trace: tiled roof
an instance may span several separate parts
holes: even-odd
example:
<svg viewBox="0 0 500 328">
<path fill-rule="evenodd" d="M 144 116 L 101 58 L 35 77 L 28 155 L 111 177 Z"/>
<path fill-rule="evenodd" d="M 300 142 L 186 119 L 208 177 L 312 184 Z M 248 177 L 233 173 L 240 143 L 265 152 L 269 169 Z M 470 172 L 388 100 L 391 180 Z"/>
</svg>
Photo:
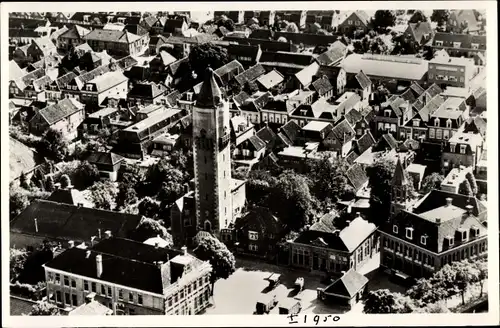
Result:
<svg viewBox="0 0 500 328">
<path fill-rule="evenodd" d="M 138 36 L 142 36 L 148 33 L 149 33 L 145 28 L 138 24 L 127 24 L 124 29 L 131 33 L 136 35 Z"/>
<path fill-rule="evenodd" d="M 83 88 L 86 83 L 101 75 L 106 73 L 110 71 L 110 69 L 108 65 L 105 65 L 98 67 L 91 71 L 80 75 L 75 78 L 75 81 L 80 90 Z"/>
<path fill-rule="evenodd" d="M 96 77 L 87 83 L 91 83 L 95 84 L 98 92 L 103 92 L 109 89 L 126 81 L 128 81 L 128 78 L 120 71 L 115 71 L 111 72 L 108 72 Z"/>
<path fill-rule="evenodd" d="M 254 94 L 251 97 L 246 100 L 242 107 L 243 110 L 252 111 L 256 111 L 256 112 L 260 111 L 260 109 L 266 105 L 268 101 L 272 98 L 272 94 L 269 92 L 258 92 Z"/>
<path fill-rule="evenodd" d="M 56 46 L 55 45 L 49 37 L 40 37 L 42 38 L 37 38 L 32 41 L 45 55 L 47 55 L 49 51 L 53 50 Z"/>
<path fill-rule="evenodd" d="M 352 108 L 344 115 L 347 121 L 353 126 L 358 122 L 362 120 L 363 118 L 362 114 L 357 110 L 353 108 Z"/>
<path fill-rule="evenodd" d="M 347 48 L 343 43 L 339 41 L 335 41 L 332 45 L 328 50 L 321 54 L 315 59 L 318 63 L 319 64 L 325 66 L 329 66 L 337 63 L 343 58 L 344 58 Z"/>
<path fill-rule="evenodd" d="M 158 55 L 159 58 L 161 58 L 163 65 L 167 66 L 177 61 L 177 59 L 169 53 L 166 51 L 160 51 L 160 53 Z"/>
<path fill-rule="evenodd" d="M 242 73 L 244 70 L 243 66 L 236 60 L 234 60 L 218 68 L 214 71 L 221 79 L 223 82 L 228 83 L 232 76 L 236 76 Z"/>
<path fill-rule="evenodd" d="M 40 116 L 44 118 L 49 125 L 51 125 L 73 114 L 78 111 L 83 110 L 83 105 L 74 99 L 63 99 L 57 103 L 50 106 L 44 108 L 39 111 Z"/>
<path fill-rule="evenodd" d="M 355 163 L 347 170 L 346 175 L 349 181 L 356 191 L 360 189 L 368 180 L 368 177 L 364 169 L 360 164 L 356 163 Z"/>
<path fill-rule="evenodd" d="M 251 57 L 253 61 L 258 61 L 259 58 L 257 58 L 259 51 L 259 46 L 255 45 L 232 44 L 231 44 L 230 44 L 228 48 L 227 49 L 229 57 L 234 56 L 240 56 Z"/>
<path fill-rule="evenodd" d="M 161 46 L 162 45 L 166 43 L 168 39 L 165 36 L 161 35 L 157 35 L 155 36 L 151 36 L 149 41 L 149 45 Z"/>
<path fill-rule="evenodd" d="M 355 151 L 351 151 L 346 157 L 345 159 L 348 164 L 351 165 L 355 164 L 355 161 L 358 156 L 359 156 Z"/>
<path fill-rule="evenodd" d="M 259 77 L 257 80 L 267 91 L 285 80 L 282 74 L 275 70 L 272 70 L 266 74 Z"/>
<path fill-rule="evenodd" d="M 92 152 L 86 159 L 89 163 L 93 164 L 106 165 L 111 165 L 113 166 L 118 163 L 124 160 L 125 159 L 121 156 L 117 154 L 109 152 Z"/>
<path fill-rule="evenodd" d="M 267 126 L 264 127 L 258 131 L 257 131 L 256 135 L 263 141 L 267 144 L 271 143 L 275 141 L 276 135 L 272 130 L 272 129 Z"/>
<path fill-rule="evenodd" d="M 176 106 L 179 99 L 181 99 L 182 95 L 181 91 L 175 90 L 166 95 L 166 97 L 167 101 L 169 105 L 169 106 L 174 107 Z"/>
<path fill-rule="evenodd" d="M 10 179 L 11 181 L 17 178 L 24 172 L 26 173 L 31 171 L 35 168 L 36 164 L 36 159 L 34 151 L 22 143 L 13 138 L 9 138 L 9 157 Z"/>
<path fill-rule="evenodd" d="M 151 28 L 158 20 L 158 18 L 157 17 L 152 15 L 152 16 L 145 17 L 142 21 L 141 24 L 145 25 L 147 28 Z"/>
<path fill-rule="evenodd" d="M 420 45 L 425 35 L 429 35 L 428 36 L 432 35 L 433 31 L 432 27 L 430 22 L 420 22 L 416 23 L 409 23 L 409 28 L 413 36 L 415 41 Z"/>
<path fill-rule="evenodd" d="M 82 206 L 90 207 L 91 203 L 87 200 L 79 190 L 73 188 L 71 189 L 59 189 L 54 191 L 47 199 L 49 201 L 73 205 L 77 205 L 82 204 Z"/>
<path fill-rule="evenodd" d="M 74 72 L 70 72 L 66 74 L 57 79 L 55 82 L 59 89 L 61 90 L 65 88 L 67 84 L 68 84 L 76 78 L 77 76 Z"/>
<path fill-rule="evenodd" d="M 116 64 L 120 69 L 124 70 L 128 68 L 138 64 L 138 61 L 134 58 L 131 56 L 126 56 L 117 61 L 116 60 Z"/>
<path fill-rule="evenodd" d="M 252 135 L 248 140 L 253 146 L 255 150 L 255 151 L 259 151 L 264 148 L 266 147 L 266 143 L 257 136 L 256 135 Z"/>
<path fill-rule="evenodd" d="M 356 141 L 357 148 L 358 154 L 362 154 L 372 146 L 375 144 L 375 140 L 370 132 L 368 132 L 366 133 L 358 139 Z"/>
<path fill-rule="evenodd" d="M 164 28 L 164 32 L 172 33 L 175 32 L 176 29 L 180 29 L 184 23 L 185 21 L 182 19 L 168 19 L 165 21 Z"/>
<path fill-rule="evenodd" d="M 180 76 L 186 72 L 189 68 L 189 58 L 187 57 L 183 57 L 185 58 L 180 59 L 173 63 L 169 65 L 170 70 L 175 77 Z"/>
<path fill-rule="evenodd" d="M 461 43 L 460 48 L 465 49 L 472 49 L 472 43 L 478 44 L 478 50 L 486 50 L 486 35 L 463 34 L 447 33 L 441 32 L 437 32 L 434 36 L 433 42 L 433 46 L 437 46 L 436 42 L 440 41 L 443 42 L 443 46 L 452 48 L 455 42 Z"/>
<path fill-rule="evenodd" d="M 479 133 L 484 136 L 485 134 L 486 136 L 487 126 L 487 121 L 481 117 L 477 116 L 475 117 L 471 117 L 465 121 L 464 125 L 464 129 L 463 132 L 466 133 Z"/>
<path fill-rule="evenodd" d="M 332 137 L 338 141 L 339 143 L 344 144 L 352 140 L 355 136 L 355 132 L 347 120 L 343 119 L 340 122 L 335 125 L 329 134 L 329 137 Z"/>
<path fill-rule="evenodd" d="M 235 77 L 235 80 L 242 86 L 246 83 L 254 80 L 261 76 L 266 72 L 262 65 L 261 64 L 257 64 L 249 68 Z"/>
<path fill-rule="evenodd" d="M 334 88 L 330 82 L 328 78 L 325 78 L 321 77 L 312 82 L 312 89 L 317 92 L 319 96 L 322 96 L 330 91 Z"/>
<path fill-rule="evenodd" d="M 330 294 L 340 295 L 345 296 L 351 298 L 355 297 L 360 290 L 367 284 L 369 280 L 363 275 L 359 273 L 353 269 L 351 269 L 345 273 L 345 274 L 330 285 L 325 288 L 324 292 Z"/>
<path fill-rule="evenodd" d="M 51 238 L 65 240 L 84 241 L 89 242 L 92 236 L 97 236 L 100 228 L 102 232 L 110 230 L 113 235 L 126 237 L 139 223 L 141 219 L 140 215 L 135 215 L 75 206 L 74 205 L 57 203 L 45 200 L 34 200 L 22 213 L 10 222 L 10 228 L 11 232 L 17 232 Z M 35 227 L 33 223 L 33 218 L 37 218 L 38 232 L 35 231 Z"/>
<path fill-rule="evenodd" d="M 391 149 L 396 149 L 398 145 L 397 141 L 392 134 L 388 133 L 386 133 L 381 136 L 377 143 L 377 147 L 380 144 L 384 144 L 388 146 Z"/>
<path fill-rule="evenodd" d="M 258 39 L 273 39 L 274 35 L 274 33 L 272 30 L 268 29 L 256 29 L 250 34 L 249 38 Z"/>
<path fill-rule="evenodd" d="M 313 59 L 313 56 L 309 54 L 304 54 L 288 52 L 278 52 L 264 51 L 261 56 L 260 61 L 262 63 L 266 62 L 267 63 L 280 63 L 293 64 L 297 66 L 306 66 L 310 65 Z"/>
<path fill-rule="evenodd" d="M 284 133 L 287 138 L 293 142 L 291 143 L 293 143 L 300 132 L 301 131 L 301 127 L 294 121 L 289 121 L 281 127 L 281 132 Z"/>
<path fill-rule="evenodd" d="M 52 81 L 50 77 L 46 75 L 34 81 L 33 82 L 33 89 L 38 92 L 40 92 L 44 90 L 50 85 Z"/>
<path fill-rule="evenodd" d="M 233 101 L 239 106 L 241 106 L 246 100 L 250 98 L 250 95 L 243 91 L 242 91 L 233 97 Z"/>
<path fill-rule="evenodd" d="M 23 76 L 16 80 L 15 80 L 17 85 L 19 89 L 23 90 L 27 87 L 31 85 L 32 85 L 33 81 L 37 80 L 45 75 L 45 71 L 43 68 L 39 68 Z"/>
<path fill-rule="evenodd" d="M 74 25 L 71 27 L 65 32 L 58 37 L 62 38 L 81 39 L 90 32 L 90 30 L 85 28 L 78 25 Z"/>
<path fill-rule="evenodd" d="M 454 10 L 452 13 L 454 17 L 456 17 L 457 21 L 457 25 L 460 26 L 464 25 L 467 26 L 467 30 L 473 32 L 471 31 L 476 31 L 480 30 L 479 23 L 473 10 L 467 9 L 469 10 Z"/>
<path fill-rule="evenodd" d="M 127 44 L 135 41 L 138 37 L 135 35 L 126 31 L 109 30 L 95 29 L 83 37 L 87 40 L 110 42 L 125 43 Z"/>
<path fill-rule="evenodd" d="M 446 205 L 446 198 L 452 198 L 452 204 L 455 206 L 465 210 L 467 205 L 472 205 L 473 207 L 472 212 L 476 217 L 480 217 L 484 216 L 488 209 L 476 198 L 444 191 L 442 190 L 434 190 L 425 195 L 416 205 L 413 212 L 417 214 L 424 213 L 436 208 L 441 207 Z"/>
</svg>

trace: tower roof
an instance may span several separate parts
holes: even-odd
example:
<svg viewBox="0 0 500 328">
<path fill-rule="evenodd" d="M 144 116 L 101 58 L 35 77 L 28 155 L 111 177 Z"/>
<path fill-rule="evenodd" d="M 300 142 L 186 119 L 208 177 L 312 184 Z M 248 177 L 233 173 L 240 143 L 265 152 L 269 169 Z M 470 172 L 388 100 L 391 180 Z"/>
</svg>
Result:
<svg viewBox="0 0 500 328">
<path fill-rule="evenodd" d="M 198 107 L 212 108 L 216 108 L 219 104 L 222 98 L 222 94 L 220 89 L 215 78 L 215 74 L 213 70 L 208 66 L 206 73 L 205 78 L 201 87 L 199 94 L 197 98 L 196 105 Z"/>
<path fill-rule="evenodd" d="M 396 166 L 394 175 L 392 179 L 391 184 L 394 186 L 400 186 L 405 185 L 407 184 L 407 180 L 405 176 L 403 167 L 402 166 L 400 158 L 399 157 Z"/>
</svg>

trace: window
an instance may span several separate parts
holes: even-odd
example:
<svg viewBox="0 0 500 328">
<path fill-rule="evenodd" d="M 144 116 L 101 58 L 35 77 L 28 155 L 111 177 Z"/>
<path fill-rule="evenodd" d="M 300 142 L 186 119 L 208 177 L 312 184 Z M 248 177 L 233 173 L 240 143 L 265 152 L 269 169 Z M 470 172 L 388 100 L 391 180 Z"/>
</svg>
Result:
<svg viewBox="0 0 500 328">
<path fill-rule="evenodd" d="M 460 82 L 464 82 L 464 77 L 460 77 Z"/>
<path fill-rule="evenodd" d="M 466 154 L 466 145 L 460 145 L 460 153 L 462 154 Z"/>
<path fill-rule="evenodd" d="M 97 287 L 95 282 L 92 282 L 91 284 L 92 292 L 97 292 Z"/>
<path fill-rule="evenodd" d="M 69 278 L 68 276 L 64 276 L 64 285 L 66 286 L 70 286 Z"/>
<path fill-rule="evenodd" d="M 118 292 L 118 298 L 119 300 L 123 300 L 123 290 L 119 289 Z"/>
<path fill-rule="evenodd" d="M 112 294 L 112 289 L 109 285 L 108 288 L 108 296 L 110 296 L 111 298 Z"/>
<path fill-rule="evenodd" d="M 413 237 L 413 228 L 406 228 L 406 238 L 410 239 L 410 241 Z"/>
<path fill-rule="evenodd" d="M 62 297 L 62 295 L 60 291 L 56 291 L 56 301 L 57 303 L 61 303 L 63 302 Z"/>
<path fill-rule="evenodd" d="M 436 139 L 442 139 L 442 130 L 440 129 L 436 129 Z"/>
<path fill-rule="evenodd" d="M 450 152 L 454 153 L 456 148 L 456 144 L 450 143 Z"/>
<path fill-rule="evenodd" d="M 475 43 L 471 43 L 471 48 L 475 50 L 478 50 L 479 46 L 479 44 Z"/>
<path fill-rule="evenodd" d="M 132 303 L 134 302 L 134 296 L 132 292 L 129 292 L 129 302 Z"/>
<path fill-rule="evenodd" d="M 384 110 L 384 116 L 386 117 L 390 117 L 391 113 L 391 110 Z"/>
<path fill-rule="evenodd" d="M 92 84 L 88 84 L 87 86 L 86 84 L 86 90 L 88 91 L 92 91 Z"/>
<path fill-rule="evenodd" d="M 467 237 L 467 232 L 468 231 L 465 230 L 461 231 L 462 242 L 463 241 L 467 241 L 468 237 L 467 239 L 468 235 Z"/>
<path fill-rule="evenodd" d="M 435 118 L 434 122 L 434 126 L 437 127 L 439 127 L 440 123 L 439 125 L 439 118 Z"/>
<path fill-rule="evenodd" d="M 348 25 L 353 25 L 353 21 L 352 20 L 348 20 Z"/>
<path fill-rule="evenodd" d="M 450 131 L 448 130 L 443 130 L 443 139 L 448 140 L 450 136 Z"/>
<path fill-rule="evenodd" d="M 249 230 L 248 235 L 249 240 L 258 240 L 258 233 L 254 231 L 250 231 Z"/>
<path fill-rule="evenodd" d="M 65 293 L 65 304 L 70 305 L 71 305 L 70 295 L 69 293 Z"/>
<path fill-rule="evenodd" d="M 418 127 L 420 126 L 420 119 L 414 119 L 413 122 L 413 126 Z"/>
<path fill-rule="evenodd" d="M 398 226 L 397 225 L 393 225 L 393 233 L 397 234 L 398 232 Z"/>
<path fill-rule="evenodd" d="M 448 119 L 446 122 L 446 126 L 447 128 L 451 128 L 452 127 L 452 123 L 451 119 Z"/>
<path fill-rule="evenodd" d="M 429 130 L 429 138 L 434 139 L 435 137 L 435 129 L 431 128 Z"/>
<path fill-rule="evenodd" d="M 256 251 L 258 250 L 258 246 L 254 244 L 249 244 L 249 250 L 252 251 Z"/>
<path fill-rule="evenodd" d="M 72 304 L 73 306 L 77 306 L 78 302 L 77 304 L 77 295 L 73 294 L 71 296 L 72 300 Z"/>
<path fill-rule="evenodd" d="M 138 304 L 142 305 L 143 303 L 143 296 L 139 294 L 138 295 L 138 302 L 137 300 Z"/>
<path fill-rule="evenodd" d="M 436 42 L 436 46 L 443 46 L 443 41 L 436 41 L 435 44 Z"/>
<path fill-rule="evenodd" d="M 461 42 L 453 42 L 453 47 L 456 48 L 460 48 L 461 46 Z"/>
<path fill-rule="evenodd" d="M 101 293 L 102 295 L 106 295 L 106 287 L 103 285 L 101 285 Z"/>
<path fill-rule="evenodd" d="M 454 244 L 454 238 L 449 236 L 445 238 L 448 240 L 448 246 L 453 246 Z"/>
<path fill-rule="evenodd" d="M 426 245 L 427 237 L 428 237 L 427 235 L 423 235 L 422 237 L 421 235 L 420 241 L 422 245 Z"/>
<path fill-rule="evenodd" d="M 61 280 L 60 275 L 61 274 L 57 273 L 55 275 L 55 281 L 56 283 L 60 283 Z"/>
</svg>

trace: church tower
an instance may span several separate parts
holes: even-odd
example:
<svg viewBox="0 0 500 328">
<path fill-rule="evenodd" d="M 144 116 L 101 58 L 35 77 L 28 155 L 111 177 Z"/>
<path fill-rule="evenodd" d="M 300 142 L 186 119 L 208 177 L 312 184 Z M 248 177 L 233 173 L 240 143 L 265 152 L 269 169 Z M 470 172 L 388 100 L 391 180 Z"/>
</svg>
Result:
<svg viewBox="0 0 500 328">
<path fill-rule="evenodd" d="M 395 170 L 394 175 L 391 181 L 391 198 L 392 196 L 391 205 L 391 216 L 398 214 L 402 210 L 407 210 L 409 206 L 409 182 L 406 178 L 405 173 L 403 168 L 399 156 L 398 159 Z"/>
<path fill-rule="evenodd" d="M 205 79 L 201 87 L 200 92 L 193 107 L 193 145 L 195 184 L 196 222 L 198 231 L 207 231 L 218 237 L 220 230 L 226 228 L 232 220 L 231 173 L 230 144 L 230 115 L 228 102 L 223 98 L 222 93 L 216 80 L 218 76 L 208 67 Z"/>
</svg>

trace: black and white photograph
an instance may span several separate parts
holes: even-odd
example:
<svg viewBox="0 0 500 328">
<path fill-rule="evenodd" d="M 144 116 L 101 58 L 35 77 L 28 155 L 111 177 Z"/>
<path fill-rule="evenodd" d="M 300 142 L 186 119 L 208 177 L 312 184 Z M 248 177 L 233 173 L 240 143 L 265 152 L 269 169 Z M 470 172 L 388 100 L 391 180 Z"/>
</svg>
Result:
<svg viewBox="0 0 500 328">
<path fill-rule="evenodd" d="M 11 3 L 2 7 L 2 68 L 2 117 L 2 191 L 10 200 L 2 205 L 3 303 L 11 327 L 54 321 L 69 326 L 88 324 L 103 326 L 120 319 L 121 325 L 141 325 L 138 315 L 154 325 L 178 325 L 194 316 L 200 325 L 314 325 L 375 324 L 379 314 L 405 314 L 421 323 L 432 314 L 447 324 L 499 323 L 498 244 L 498 148 L 497 19 L 495 2 L 323 2 L 309 3 L 150 3 Z M 417 324 L 403 316 L 394 325 Z"/>
</svg>

